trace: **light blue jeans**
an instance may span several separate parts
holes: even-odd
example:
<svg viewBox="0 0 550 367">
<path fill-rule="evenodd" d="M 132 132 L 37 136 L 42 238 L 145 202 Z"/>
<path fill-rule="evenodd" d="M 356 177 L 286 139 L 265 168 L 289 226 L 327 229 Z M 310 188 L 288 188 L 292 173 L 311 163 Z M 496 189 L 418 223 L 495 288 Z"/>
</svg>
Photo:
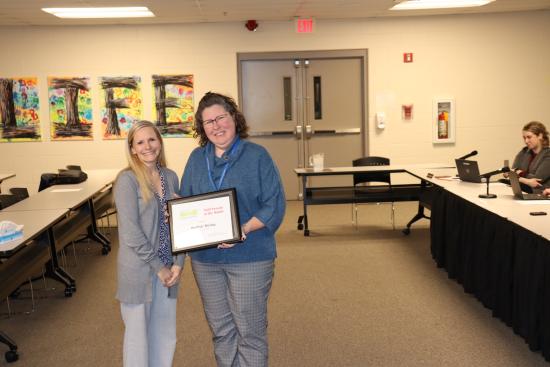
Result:
<svg viewBox="0 0 550 367">
<path fill-rule="evenodd" d="M 168 298 L 168 288 L 164 287 L 158 277 L 154 274 L 153 283 L 153 302 L 141 304 L 133 304 L 121 303 L 121 312 L 125 327 L 123 350 L 123 367 L 171 367 L 176 344 L 176 298 Z"/>
<path fill-rule="evenodd" d="M 221 264 L 203 263 L 192 260 L 192 269 L 201 294 L 204 310 L 213 335 L 214 349 L 218 367 L 263 367 L 268 365 L 267 316 L 267 303 L 274 271 L 274 260 L 248 263 L 232 264 Z"/>
</svg>

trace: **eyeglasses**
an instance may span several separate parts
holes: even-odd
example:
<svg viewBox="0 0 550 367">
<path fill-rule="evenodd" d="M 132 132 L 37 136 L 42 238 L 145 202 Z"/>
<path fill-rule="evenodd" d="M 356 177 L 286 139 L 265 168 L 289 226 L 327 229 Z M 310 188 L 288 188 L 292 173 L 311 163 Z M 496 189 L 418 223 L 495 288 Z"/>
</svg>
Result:
<svg viewBox="0 0 550 367">
<path fill-rule="evenodd" d="M 203 121 L 203 123 L 202 123 L 204 128 L 209 128 L 213 127 L 214 122 L 218 125 L 229 115 L 226 113 L 216 117 L 213 119 Z"/>
</svg>

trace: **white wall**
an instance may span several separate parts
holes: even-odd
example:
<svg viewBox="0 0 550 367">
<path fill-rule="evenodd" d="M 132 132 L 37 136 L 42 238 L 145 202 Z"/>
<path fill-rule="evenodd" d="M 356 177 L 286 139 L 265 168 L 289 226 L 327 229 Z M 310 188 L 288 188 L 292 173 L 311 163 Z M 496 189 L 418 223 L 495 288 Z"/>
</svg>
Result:
<svg viewBox="0 0 550 367">
<path fill-rule="evenodd" d="M 0 27 L 2 46 L 0 77 L 35 76 L 39 77 L 43 142 L 0 144 L 0 172 L 15 172 L 18 176 L 3 183 L 4 190 L 12 186 L 26 186 L 36 191 L 40 173 L 53 171 L 68 164 L 80 164 L 84 170 L 98 168 L 120 168 L 125 166 L 123 141 L 101 141 L 99 119 L 99 91 L 95 82 L 93 92 L 95 137 L 93 142 L 50 142 L 47 102 L 47 76 L 89 76 L 94 83 L 99 76 L 140 75 L 143 83 L 144 118 L 151 119 L 152 94 L 149 87 L 151 74 L 188 73 L 195 75 L 195 106 L 206 91 L 213 90 L 238 96 L 236 52 L 354 49 L 369 49 L 368 87 L 369 125 L 368 143 L 370 154 L 389 156 L 393 163 L 434 162 L 450 162 L 453 158 L 475 149 L 481 153 L 478 157 L 482 171 L 500 168 L 503 159 L 511 159 L 521 147 L 520 128 L 529 120 L 539 120 L 550 125 L 550 11 L 520 13 L 375 19 L 348 21 L 317 21 L 315 34 L 295 34 L 292 22 L 261 22 L 257 32 L 248 32 L 241 23 L 184 25 L 68 27 Z M 432 145 L 432 98 L 449 96 L 456 99 L 456 144 Z M 188 155 L 195 146 L 193 139 L 166 139 L 169 166 L 181 174 Z M 387 129 L 378 132 L 373 122 L 376 111 L 385 111 L 388 117 Z M 414 103 L 414 121 L 401 121 L 400 105 Z M 411 65 L 402 62 L 404 52 L 414 52 L 414 61 Z"/>
</svg>

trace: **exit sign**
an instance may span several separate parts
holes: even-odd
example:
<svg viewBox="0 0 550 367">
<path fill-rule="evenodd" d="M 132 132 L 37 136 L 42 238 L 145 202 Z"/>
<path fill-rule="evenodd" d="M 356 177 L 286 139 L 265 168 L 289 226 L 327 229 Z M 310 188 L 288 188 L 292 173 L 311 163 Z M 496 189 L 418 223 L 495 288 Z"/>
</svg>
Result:
<svg viewBox="0 0 550 367">
<path fill-rule="evenodd" d="M 314 22 L 313 18 L 299 18 L 295 19 L 295 27 L 296 33 L 313 33 L 314 29 Z"/>
</svg>

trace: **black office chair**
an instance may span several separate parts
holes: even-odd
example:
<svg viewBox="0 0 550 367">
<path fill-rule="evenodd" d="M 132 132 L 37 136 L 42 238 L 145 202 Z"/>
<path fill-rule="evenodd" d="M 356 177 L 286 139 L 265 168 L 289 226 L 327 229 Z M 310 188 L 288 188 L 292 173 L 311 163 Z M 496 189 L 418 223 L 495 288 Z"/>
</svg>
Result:
<svg viewBox="0 0 550 367">
<path fill-rule="evenodd" d="M 11 187 L 10 190 L 11 194 L 17 197 L 19 201 L 29 197 L 29 193 L 27 188 L 21 187 Z"/>
<path fill-rule="evenodd" d="M 40 175 L 40 181 L 38 190 L 39 192 L 47 188 L 56 184 L 57 182 L 58 174 L 52 173 L 45 173 Z"/>
<path fill-rule="evenodd" d="M 391 204 L 391 221 L 394 230 L 395 228 L 395 208 L 394 203 L 391 199 L 392 191 L 391 176 L 389 172 L 362 172 L 353 174 L 353 182 L 355 189 L 354 194 L 359 202 L 362 196 L 365 196 L 373 194 L 382 195 L 386 192 L 388 195 L 388 200 Z M 375 156 L 369 156 L 353 160 L 352 164 L 354 167 L 361 166 L 385 166 L 390 164 L 390 159 L 388 158 Z M 352 220 L 357 228 L 358 222 L 358 207 L 357 202 L 353 204 L 352 211 Z"/>
<path fill-rule="evenodd" d="M 87 174 L 81 170 L 81 166 L 77 165 L 67 165 L 66 168 L 58 169 L 58 173 L 45 173 L 41 174 L 40 180 L 39 187 L 38 191 L 41 191 L 49 187 L 54 185 L 69 184 L 74 184 L 82 182 L 87 179 Z"/>
<path fill-rule="evenodd" d="M 0 332 L 0 343 L 2 343 L 6 345 L 10 350 L 5 353 L 5 358 L 8 363 L 14 362 L 18 360 L 19 356 L 17 352 L 17 345 L 8 335 L 1 331 Z"/>
<path fill-rule="evenodd" d="M 17 197 L 15 195 L 7 194 L 0 194 L 0 209 L 4 209 L 18 202 L 19 201 Z"/>
</svg>

